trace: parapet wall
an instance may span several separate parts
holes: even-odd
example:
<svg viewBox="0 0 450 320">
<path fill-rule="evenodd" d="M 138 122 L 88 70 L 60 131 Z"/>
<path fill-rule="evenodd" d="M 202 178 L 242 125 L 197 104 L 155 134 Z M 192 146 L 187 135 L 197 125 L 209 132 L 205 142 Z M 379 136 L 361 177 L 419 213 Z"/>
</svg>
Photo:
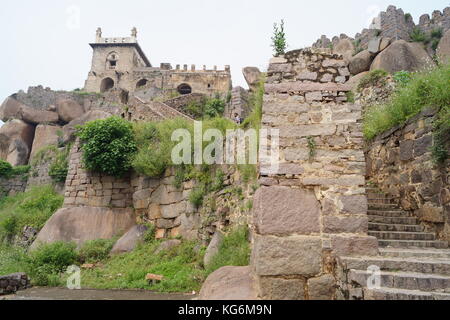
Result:
<svg viewBox="0 0 450 320">
<path fill-rule="evenodd" d="M 343 255 L 369 255 L 378 253 L 377 239 L 368 236 L 367 198 L 365 192 L 365 164 L 361 126 L 361 106 L 347 102 L 346 92 L 351 90 L 344 84 L 348 76 L 347 66 L 342 57 L 319 51 L 297 50 L 271 60 L 264 98 L 262 126 L 266 129 L 280 129 L 280 166 L 277 174 L 270 173 L 264 165 L 260 169 L 260 183 L 262 187 L 256 192 L 253 213 L 255 227 L 252 266 L 258 281 L 259 298 L 268 299 L 326 299 L 344 299 L 342 293 L 336 290 L 336 282 L 334 271 L 336 257 Z"/>
<path fill-rule="evenodd" d="M 450 240 L 450 164 L 437 165 L 433 162 L 431 150 L 433 143 L 433 126 L 436 111 L 431 108 L 410 119 L 406 124 L 394 128 L 380 135 L 366 147 L 367 167 L 367 177 L 372 181 L 384 192 L 394 198 L 404 210 L 413 211 L 428 231 L 435 232 L 440 240 Z"/>
</svg>

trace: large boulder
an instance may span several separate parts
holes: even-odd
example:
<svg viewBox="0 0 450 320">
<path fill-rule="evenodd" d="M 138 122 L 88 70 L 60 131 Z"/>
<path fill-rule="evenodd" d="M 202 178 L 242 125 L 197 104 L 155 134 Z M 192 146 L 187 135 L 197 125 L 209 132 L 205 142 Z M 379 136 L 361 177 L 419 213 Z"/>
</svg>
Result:
<svg viewBox="0 0 450 320">
<path fill-rule="evenodd" d="M 360 73 L 351 77 L 347 82 L 346 85 L 350 86 L 352 91 L 355 93 L 361 80 L 368 74 L 369 74 L 369 71 L 365 71 L 365 72 Z"/>
<path fill-rule="evenodd" d="M 75 242 L 79 247 L 87 241 L 99 239 L 111 239 L 124 233 L 136 224 L 136 218 L 133 209 L 129 208 L 124 209 L 114 208 L 88 207 L 75 207 L 73 208 L 63 208 L 57 211 L 47 222 L 43 228 L 39 233 L 35 241 L 31 247 L 33 249 L 40 245 L 59 241 L 68 242 Z"/>
<path fill-rule="evenodd" d="M 245 67 L 243 70 L 243 74 L 246 81 L 250 89 L 254 90 L 258 85 L 258 84 L 261 79 L 261 71 L 256 67 Z"/>
<path fill-rule="evenodd" d="M 31 151 L 35 130 L 34 126 L 21 120 L 16 119 L 6 122 L 0 129 L 0 158 L 9 162 L 14 166 L 25 165 L 28 163 L 29 157 Z"/>
<path fill-rule="evenodd" d="M 71 141 L 74 140 L 74 135 L 76 131 L 76 126 L 81 125 L 83 125 L 88 122 L 95 120 L 101 119 L 105 119 L 112 116 L 110 113 L 98 110 L 94 110 L 86 113 L 80 117 L 72 121 L 63 127 L 63 141 L 66 143 Z"/>
<path fill-rule="evenodd" d="M 345 38 L 347 39 L 342 39 L 334 46 L 333 51 L 335 54 L 339 54 L 342 55 L 347 62 L 351 59 L 354 53 L 355 49 L 353 42 L 351 39 Z"/>
<path fill-rule="evenodd" d="M 391 38 L 383 37 L 378 37 L 371 39 L 368 44 L 368 51 L 373 54 L 377 54 L 382 51 L 384 50 L 391 44 L 392 40 Z"/>
<path fill-rule="evenodd" d="M 365 50 L 361 52 L 352 57 L 349 62 L 349 70 L 352 75 L 356 75 L 366 71 L 369 71 L 373 60 L 375 55 L 371 53 L 367 50 Z"/>
<path fill-rule="evenodd" d="M 64 122 L 68 123 L 76 119 L 82 117 L 85 112 L 84 107 L 79 104 L 75 101 L 68 99 L 62 99 L 56 102 L 56 109 L 60 119 Z"/>
<path fill-rule="evenodd" d="M 256 300 L 258 299 L 257 295 L 256 282 L 251 272 L 251 267 L 222 267 L 210 275 L 202 286 L 200 293 L 199 300 Z"/>
<path fill-rule="evenodd" d="M 224 238 L 223 234 L 219 231 L 218 232 L 217 230 L 208 246 L 204 256 L 204 265 L 207 266 L 211 263 L 212 259 L 219 253 L 219 250 Z"/>
<path fill-rule="evenodd" d="M 144 238 L 145 234 L 148 229 L 145 225 L 137 225 L 133 227 L 119 239 L 111 250 L 111 254 L 118 254 L 130 252 L 134 250 L 138 244 L 142 242 Z"/>
<path fill-rule="evenodd" d="M 444 35 L 440 41 L 439 45 L 437 49 L 437 55 L 442 63 L 450 63 L 450 30 L 448 30 Z"/>
<path fill-rule="evenodd" d="M 45 125 L 41 124 L 36 127 L 35 135 L 34 137 L 30 159 L 33 159 L 37 152 L 44 147 L 51 145 L 57 145 L 58 143 L 59 137 L 62 133 L 62 128 L 59 126 Z"/>
<path fill-rule="evenodd" d="M 29 107 L 18 101 L 12 97 L 8 97 L 3 103 L 0 108 L 0 118 L 4 121 L 6 121 L 14 119 L 23 120 L 28 123 L 34 124 L 49 123 L 57 123 L 59 119 L 58 114 L 55 112 L 37 109 Z"/>
<path fill-rule="evenodd" d="M 402 71 L 410 71 L 410 72 L 423 70 L 427 67 L 434 66 L 435 64 L 427 52 L 420 43 L 409 43 L 403 40 L 398 40 L 393 43 L 378 55 L 374 60 L 371 66 L 371 70 L 381 69 L 391 73 Z"/>
</svg>

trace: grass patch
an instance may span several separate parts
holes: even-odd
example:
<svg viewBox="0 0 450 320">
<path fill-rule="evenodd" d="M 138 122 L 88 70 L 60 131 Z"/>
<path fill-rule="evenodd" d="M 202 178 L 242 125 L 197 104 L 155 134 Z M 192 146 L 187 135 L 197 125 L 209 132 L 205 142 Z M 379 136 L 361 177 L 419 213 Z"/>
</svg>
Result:
<svg viewBox="0 0 450 320">
<path fill-rule="evenodd" d="M 0 200 L 0 239 L 6 240 L 10 241 L 23 230 L 24 226 L 29 226 L 39 230 L 43 227 L 47 220 L 52 216 L 54 212 L 62 206 L 64 197 L 56 193 L 51 186 L 33 187 L 30 191 L 13 196 L 5 197 Z"/>
<path fill-rule="evenodd" d="M 370 86 L 374 86 L 383 85 L 386 83 L 386 76 L 387 78 L 388 74 L 386 71 L 378 69 L 379 70 L 374 70 L 370 71 L 367 75 L 362 78 L 359 83 L 357 89 L 359 92 L 366 88 Z"/>
<path fill-rule="evenodd" d="M 363 129 L 365 137 L 370 140 L 379 134 L 397 125 L 403 124 L 410 118 L 421 112 L 424 108 L 431 107 L 436 108 L 439 112 L 435 130 L 441 138 L 436 139 L 434 149 L 436 155 L 440 154 L 438 161 L 441 162 L 446 157 L 443 153 L 446 148 L 443 144 L 448 141 L 449 131 L 450 85 L 450 65 L 443 65 L 429 71 L 414 74 L 406 84 L 398 87 L 388 103 L 369 108 L 364 117 L 364 125 Z"/>
</svg>

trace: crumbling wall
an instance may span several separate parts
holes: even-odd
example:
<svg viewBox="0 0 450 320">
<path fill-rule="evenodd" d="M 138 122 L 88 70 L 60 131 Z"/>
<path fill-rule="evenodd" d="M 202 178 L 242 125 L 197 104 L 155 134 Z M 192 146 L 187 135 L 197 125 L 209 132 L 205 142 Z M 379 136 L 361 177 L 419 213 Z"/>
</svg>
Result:
<svg viewBox="0 0 450 320">
<path fill-rule="evenodd" d="M 19 193 L 21 193 L 25 191 L 27 185 L 27 181 L 26 176 L 14 176 L 16 177 L 7 178 L 1 177 L 0 180 L 0 196 L 4 195 L 9 196 L 15 195 Z"/>
<path fill-rule="evenodd" d="M 335 257 L 343 255 L 369 255 L 378 253 L 377 239 L 368 236 L 367 199 L 365 193 L 365 164 L 361 126 L 361 106 L 347 102 L 346 93 L 350 88 L 345 85 L 348 70 L 345 61 L 340 57 L 318 51 L 297 50 L 271 60 L 265 92 L 262 124 L 265 129 L 280 129 L 280 161 L 278 173 L 273 173 L 262 163 L 260 170 L 260 183 L 262 187 L 256 192 L 253 212 L 254 228 L 254 243 L 252 255 L 252 264 L 259 288 L 259 296 L 264 299 L 339 299 L 344 297 L 335 288 L 337 283 L 334 275 Z"/>
<path fill-rule="evenodd" d="M 404 125 L 398 126 L 376 137 L 366 148 L 367 168 L 367 177 L 372 181 L 384 192 L 394 198 L 404 210 L 413 211 L 422 223 L 431 232 L 436 232 L 440 240 L 450 240 L 450 189 L 449 185 L 450 177 L 450 168 L 449 163 L 438 165 L 433 162 L 431 148 L 433 144 L 433 125 L 436 115 L 436 110 L 428 109 L 407 121 Z"/>
</svg>

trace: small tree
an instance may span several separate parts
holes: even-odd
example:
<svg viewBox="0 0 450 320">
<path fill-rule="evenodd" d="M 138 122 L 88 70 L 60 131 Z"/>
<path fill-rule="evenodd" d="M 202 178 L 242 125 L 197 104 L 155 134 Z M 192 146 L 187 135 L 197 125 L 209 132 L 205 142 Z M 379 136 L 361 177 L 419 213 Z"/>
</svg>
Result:
<svg viewBox="0 0 450 320">
<path fill-rule="evenodd" d="M 284 24 L 285 26 L 284 20 L 281 20 L 280 24 L 279 26 L 276 22 L 274 25 L 274 31 L 272 39 L 272 47 L 274 48 L 274 52 L 276 57 L 284 54 L 287 47 L 286 36 L 284 29 Z"/>
</svg>

